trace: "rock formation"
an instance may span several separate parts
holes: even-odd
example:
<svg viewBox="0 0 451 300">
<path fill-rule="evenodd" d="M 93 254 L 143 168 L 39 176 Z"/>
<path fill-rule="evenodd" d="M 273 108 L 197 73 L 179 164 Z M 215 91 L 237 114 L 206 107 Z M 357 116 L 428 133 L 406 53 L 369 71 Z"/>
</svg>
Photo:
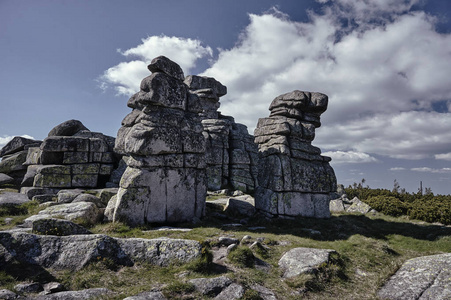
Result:
<svg viewBox="0 0 451 300">
<path fill-rule="evenodd" d="M 117 163 L 117 160 L 113 151 L 114 138 L 103 135 L 104 134 L 89 131 L 80 121 L 74 120 L 69 120 L 58 125 L 51 130 L 47 138 L 37 147 L 30 147 L 27 152 L 26 160 L 23 165 L 27 166 L 27 171 L 22 182 L 22 186 L 31 186 L 37 189 L 41 189 L 84 188 L 94 188 L 100 186 L 104 187 Z"/>
<path fill-rule="evenodd" d="M 128 102 L 128 106 L 134 110 L 124 118 L 118 133 L 115 146 L 116 151 L 129 157 L 126 162 L 128 167 L 122 177 L 118 194 L 109 205 L 114 207 L 112 215 L 113 221 L 122 220 L 131 224 L 137 224 L 159 222 L 183 222 L 202 217 L 204 213 L 206 192 L 205 163 L 205 155 L 206 145 L 201 122 L 196 110 L 191 109 L 198 106 L 199 97 L 191 97 L 188 91 L 188 86 L 183 82 L 184 76 L 182 69 L 175 63 L 165 57 L 161 56 L 154 59 L 148 67 L 152 74 L 142 80 L 139 92 L 132 96 Z"/>
<path fill-rule="evenodd" d="M 190 75 L 184 81 L 189 88 L 190 98 L 188 110 L 196 112 L 202 120 L 206 142 L 207 186 L 208 190 L 218 190 L 222 188 L 231 188 L 235 190 L 240 190 L 244 192 L 253 193 L 256 185 L 256 181 L 258 150 L 253 141 L 253 137 L 249 134 L 245 125 L 236 123 L 232 117 L 222 115 L 216 110 L 220 107 L 219 98 L 227 93 L 227 88 L 213 78 Z"/>
<path fill-rule="evenodd" d="M 323 218 L 330 216 L 329 207 L 330 193 L 335 192 L 337 187 L 334 171 L 329 165 L 330 157 L 320 156 L 320 149 L 311 145 L 315 135 L 315 129 L 320 126 L 320 116 L 327 108 L 328 98 L 325 94 L 296 91 L 277 96 L 272 102 L 269 108 L 271 112 L 268 118 L 259 119 L 255 134 L 255 141 L 258 145 L 259 151 L 258 180 L 259 185 L 256 190 L 255 199 L 256 208 L 271 215 L 288 216 L 302 216 Z"/>
</svg>

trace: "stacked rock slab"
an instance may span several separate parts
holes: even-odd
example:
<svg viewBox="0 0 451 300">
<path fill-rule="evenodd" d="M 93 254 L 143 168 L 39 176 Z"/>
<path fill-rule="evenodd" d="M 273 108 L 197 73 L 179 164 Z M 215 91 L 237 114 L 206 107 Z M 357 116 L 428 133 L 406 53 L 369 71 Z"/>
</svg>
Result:
<svg viewBox="0 0 451 300">
<path fill-rule="evenodd" d="M 24 165 L 28 166 L 26 174 L 21 186 L 46 189 L 89 188 L 93 188 L 106 185 L 104 184 L 109 178 L 116 162 L 115 156 L 113 152 L 114 138 L 106 136 L 102 134 L 89 131 L 80 121 L 74 120 L 70 120 L 60 124 L 51 130 L 48 136 L 39 147 L 32 147 L 28 149 L 27 157 Z"/>
<path fill-rule="evenodd" d="M 188 75 L 184 82 L 188 86 L 190 100 L 187 110 L 197 113 L 202 120 L 206 142 L 207 184 L 208 190 L 218 190 L 224 188 L 231 188 L 235 190 L 240 190 L 244 192 L 253 193 L 256 183 L 258 149 L 253 140 L 253 136 L 249 135 L 246 125 L 235 123 L 234 118 L 222 115 L 216 110 L 220 107 L 219 98 L 227 94 L 227 88 L 219 82 L 213 78 L 193 75 Z"/>
<path fill-rule="evenodd" d="M 175 63 L 163 56 L 154 59 L 148 67 L 152 74 L 142 80 L 139 92 L 132 96 L 128 102 L 128 106 L 134 110 L 124 118 L 117 136 L 115 150 L 130 157 L 126 161 L 127 167 L 121 179 L 120 186 L 117 197 L 113 197 L 109 204 L 113 211 L 112 216 L 113 221 L 124 221 L 130 224 L 134 224 L 190 221 L 194 218 L 199 218 L 204 215 L 205 207 L 206 187 L 205 168 L 205 151 L 206 147 L 203 129 L 198 113 L 194 112 L 189 108 L 200 106 L 191 102 L 200 99 L 196 97 L 189 97 L 188 86 L 183 82 L 184 76 L 182 69 Z"/>
<path fill-rule="evenodd" d="M 258 186 L 255 195 L 256 208 L 273 216 L 303 216 L 321 218 L 330 217 L 329 204 L 332 194 L 337 188 L 336 179 L 333 169 L 329 164 L 330 158 L 321 155 L 320 149 L 311 145 L 315 135 L 315 129 L 320 126 L 320 116 L 327 108 L 328 98 L 325 94 L 296 91 L 277 96 L 272 102 L 269 108 L 271 112 L 268 118 L 259 119 L 255 134 L 255 140 L 259 148 Z"/>
<path fill-rule="evenodd" d="M 0 173 L 6 174 L 13 179 L 11 183 L 16 185 L 20 185 L 27 171 L 27 167 L 23 165 L 26 160 L 29 148 L 34 147 L 38 147 L 43 141 L 39 141 L 17 136 L 10 141 L 2 148 L 0 150 L 0 158 L 2 158 L 0 162 Z"/>
</svg>

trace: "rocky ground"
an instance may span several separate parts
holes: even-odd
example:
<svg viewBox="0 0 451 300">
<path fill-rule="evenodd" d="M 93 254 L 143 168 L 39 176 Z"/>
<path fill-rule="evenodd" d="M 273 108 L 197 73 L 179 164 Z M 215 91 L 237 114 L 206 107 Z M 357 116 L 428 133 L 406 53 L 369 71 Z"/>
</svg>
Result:
<svg viewBox="0 0 451 300">
<path fill-rule="evenodd" d="M 300 298 L 323 299 L 449 299 L 451 295 L 451 255 L 451 227 L 416 223 L 382 216 L 366 207 L 359 213 L 342 212 L 324 220 L 306 218 L 268 219 L 256 213 L 253 197 L 238 192 L 234 194 L 224 191 L 210 194 L 207 204 L 207 216 L 196 224 L 188 223 L 175 227 L 147 226 L 132 228 L 122 224 L 104 223 L 105 203 L 100 195 L 108 191 L 59 192 L 57 197 L 46 202 L 30 201 L 26 195 L 2 190 L 0 196 L 0 206 L 2 210 L 0 238 L 0 299 L 180 299 L 296 299 Z M 342 197 L 343 208 L 363 206 L 358 199 L 349 200 Z M 337 205 L 338 200 L 331 203 L 331 209 Z M 154 275 L 145 275 L 150 269 Z"/>
</svg>

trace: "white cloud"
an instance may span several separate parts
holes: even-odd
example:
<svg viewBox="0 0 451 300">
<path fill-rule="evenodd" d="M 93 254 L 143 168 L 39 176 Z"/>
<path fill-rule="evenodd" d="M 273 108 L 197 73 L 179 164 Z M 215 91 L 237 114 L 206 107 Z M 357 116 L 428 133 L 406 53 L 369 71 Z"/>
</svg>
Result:
<svg viewBox="0 0 451 300">
<path fill-rule="evenodd" d="M 451 161 L 451 151 L 450 153 L 446 153 L 438 154 L 435 155 L 435 159 L 440 160 L 444 160 Z"/>
<path fill-rule="evenodd" d="M 5 135 L 0 137 L 0 149 L 2 148 L 16 136 L 5 136 Z M 20 136 L 26 138 L 31 139 L 35 139 L 31 136 L 27 135 L 22 135 Z"/>
<path fill-rule="evenodd" d="M 407 169 L 403 167 L 394 167 L 389 169 L 391 171 L 403 171 Z"/>
<path fill-rule="evenodd" d="M 355 9 L 357 14 L 370 10 L 375 17 L 378 12 L 381 16 L 392 13 L 391 18 L 385 18 L 382 26 L 359 27 L 355 30 L 341 27 L 334 13 L 343 6 L 332 6 L 322 15 L 311 14 L 311 21 L 307 23 L 294 22 L 278 16 L 278 14 L 250 15 L 250 23 L 242 33 L 240 42 L 234 48 L 221 51 L 217 61 L 204 74 L 216 78 L 228 87 L 228 94 L 221 101 L 221 112 L 234 116 L 237 122 L 243 122 L 253 131 L 258 118 L 269 116 L 268 107 L 273 98 L 281 94 L 295 89 L 324 92 L 329 96 L 329 109 L 322 117 L 323 127 L 318 130 L 314 144 L 329 150 L 352 151 L 385 155 L 397 158 L 414 159 L 429 157 L 451 147 L 451 118 L 448 113 L 438 114 L 431 109 L 434 101 L 451 99 L 451 89 L 448 80 L 451 74 L 451 35 L 437 33 L 434 28 L 435 19 L 422 12 L 412 12 L 404 14 L 416 1 L 385 1 L 357 2 Z M 352 5 L 356 1 L 334 1 L 340 4 Z"/>
<path fill-rule="evenodd" d="M 451 107 L 451 88 L 449 84 L 451 73 L 451 34 L 440 34 L 435 29 L 436 19 L 421 11 L 411 11 L 412 6 L 419 0 L 386 0 L 364 1 L 338 0 L 316 0 L 324 6 L 323 14 L 310 13 L 310 22 L 296 22 L 276 9 L 261 15 L 249 14 L 250 23 L 242 32 L 238 42 L 232 49 L 219 49 L 218 57 L 202 75 L 214 77 L 228 87 L 228 94 L 222 98 L 220 111 L 224 114 L 233 116 L 237 122 L 244 123 L 252 132 L 258 119 L 269 115 L 268 106 L 276 96 L 296 89 L 323 92 L 329 96 L 329 108 L 322 117 L 323 126 L 317 130 L 314 144 L 336 153 L 348 153 L 350 159 L 359 157 L 349 153 L 368 153 L 406 159 L 418 159 L 443 155 L 451 149 L 451 117 L 449 112 L 438 113 L 433 111 L 432 104 L 437 101 L 446 101 Z M 199 58 L 211 56 L 211 47 L 204 47 L 196 40 L 159 36 L 147 38 L 137 47 L 121 52 L 125 57 L 136 57 L 140 59 L 120 64 L 106 71 L 104 76 L 105 82 L 115 85 L 121 94 L 130 94 L 137 90 L 141 78 L 145 76 L 139 73 L 145 61 L 163 53 L 188 70 Z M 186 50 L 180 57 L 173 48 Z"/>
<path fill-rule="evenodd" d="M 422 167 L 418 168 L 414 168 L 410 169 L 413 171 L 420 172 L 437 173 L 441 173 L 439 174 L 446 173 L 451 173 L 451 168 L 444 168 L 438 169 L 427 167 Z"/>
<path fill-rule="evenodd" d="M 201 42 L 197 40 L 175 37 L 163 36 L 152 36 L 142 40 L 142 43 L 136 47 L 124 51 L 117 49 L 125 58 L 137 58 L 128 62 L 122 62 L 106 70 L 99 80 L 101 88 L 105 89 L 112 85 L 119 94 L 129 96 L 139 91 L 140 82 L 145 77 L 150 75 L 147 66 L 153 58 L 163 55 L 178 63 L 187 75 L 195 65 L 197 60 L 203 57 L 211 57 L 213 53 L 211 48 L 202 46 Z"/>
<path fill-rule="evenodd" d="M 345 152 L 343 151 L 327 151 L 329 152 L 324 152 L 323 155 L 328 156 L 332 158 L 332 164 L 356 163 L 373 163 L 378 161 L 377 159 L 373 157 L 366 153 L 350 151 Z"/>
</svg>

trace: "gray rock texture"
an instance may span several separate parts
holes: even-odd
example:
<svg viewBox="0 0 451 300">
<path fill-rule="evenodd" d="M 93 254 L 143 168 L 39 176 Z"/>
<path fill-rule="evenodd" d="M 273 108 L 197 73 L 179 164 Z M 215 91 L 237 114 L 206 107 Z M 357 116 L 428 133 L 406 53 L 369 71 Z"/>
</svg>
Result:
<svg viewBox="0 0 451 300">
<path fill-rule="evenodd" d="M 48 134 L 48 137 L 55 136 L 72 136 L 79 132 L 80 131 L 84 130 L 88 130 L 80 121 L 76 120 L 68 120 L 52 128 Z"/>
<path fill-rule="evenodd" d="M 32 147 L 28 148 L 26 158 L 23 164 L 27 171 L 22 181 L 22 186 L 29 186 L 45 188 L 65 189 L 70 188 L 93 188 L 105 185 L 117 164 L 117 157 L 113 152 L 114 138 L 103 135 L 104 134 L 89 131 L 79 120 L 69 120 L 58 125 L 50 131 L 48 137 L 41 143 L 39 147 Z"/>
<path fill-rule="evenodd" d="M 210 278 L 198 278 L 189 280 L 189 282 L 193 284 L 195 287 L 197 291 L 198 291 L 203 295 L 207 295 L 211 297 L 216 296 L 220 293 L 226 288 L 230 285 L 232 284 L 232 280 L 225 276 L 220 276 L 222 277 Z"/>
<path fill-rule="evenodd" d="M 189 96 L 187 85 L 183 83 L 184 76 L 181 69 L 178 65 L 167 58 L 159 56 L 152 61 L 148 68 L 154 73 L 142 80 L 140 91 L 130 98 L 127 105 L 134 110 L 125 117 L 118 132 L 115 147 L 116 151 L 129 156 L 126 162 L 128 167 L 122 175 L 117 196 L 108 207 L 107 215 L 115 221 L 122 221 L 132 224 L 175 222 L 183 222 L 204 216 L 206 191 L 205 160 L 205 152 L 206 148 L 201 121 L 197 113 L 192 112 L 187 109 L 189 101 L 194 101 Z"/>
<path fill-rule="evenodd" d="M 1 185 L 13 182 L 14 180 L 15 179 L 11 177 L 6 174 L 2 173 L 0 173 L 0 185 Z"/>
<path fill-rule="evenodd" d="M 229 214 L 239 216 L 250 217 L 254 215 L 256 211 L 255 206 L 255 199 L 252 197 L 248 195 L 242 195 L 244 196 L 240 196 L 229 198 L 224 208 L 224 211 Z"/>
<path fill-rule="evenodd" d="M 82 234 L 91 234 L 91 232 L 83 227 L 67 220 L 50 218 L 48 219 L 38 219 L 32 223 L 32 229 L 33 233 L 37 234 L 46 235 L 55 235 L 62 236 Z"/>
<path fill-rule="evenodd" d="M 3 193 L 0 193 L 0 206 L 17 206 L 26 203 L 30 201 L 27 196 L 19 193 L 7 192 Z"/>
<path fill-rule="evenodd" d="M 167 299 L 161 292 L 157 291 L 151 291 L 149 292 L 144 292 L 137 295 L 124 298 L 123 300 L 165 300 Z"/>
<path fill-rule="evenodd" d="M 289 278 L 294 277 L 306 273 L 312 273 L 316 272 L 319 266 L 330 261 L 331 254 L 337 252 L 334 250 L 326 249 L 304 248 L 295 248 L 290 250 L 282 256 L 278 263 L 280 268 L 284 271 L 283 278 Z"/>
<path fill-rule="evenodd" d="M 324 218 L 330 217 L 329 204 L 331 193 L 335 192 L 337 187 L 336 178 L 333 170 L 329 164 L 330 158 L 322 156 L 320 149 L 311 145 L 315 135 L 315 129 L 321 125 L 320 116 L 327 108 L 328 98 L 325 94 L 305 92 L 296 90 L 276 97 L 270 105 L 270 117 L 259 119 L 255 133 L 255 140 L 259 148 L 258 186 L 255 193 L 256 208 L 272 215 L 301 216 Z"/>
<path fill-rule="evenodd" d="M 217 300 L 225 300 L 240 299 L 243 297 L 245 290 L 243 286 L 239 284 L 235 283 L 232 283 L 221 291 L 214 299 Z"/>
<path fill-rule="evenodd" d="M 451 299 L 451 253 L 420 257 L 408 260 L 401 267 L 384 285 L 378 292 L 378 295 L 381 299 L 412 300 L 422 299 L 439 300 Z"/>
<path fill-rule="evenodd" d="M 76 291 L 65 291 L 47 295 L 42 295 L 32 299 L 45 300 L 77 300 L 94 299 L 98 299 L 114 293 L 110 290 L 105 288 L 92 288 L 84 290 Z"/>
<path fill-rule="evenodd" d="M 75 203 L 60 204 L 48 207 L 37 214 L 30 217 L 24 220 L 24 225 L 27 227 L 32 227 L 32 224 L 38 220 L 42 219 L 57 218 L 62 218 L 69 221 L 76 220 L 81 221 L 88 224 L 94 224 L 102 218 L 102 213 L 95 204 L 88 202 L 79 202 Z"/>
<path fill-rule="evenodd" d="M 37 144 L 41 143 L 41 141 L 29 139 L 27 138 L 16 136 L 10 141 L 2 148 L 0 150 L 0 157 L 1 157 L 15 153 L 25 150 L 25 146 L 33 144 Z"/>
<path fill-rule="evenodd" d="M 0 232 L 0 267 L 13 260 L 26 264 L 36 265 L 57 270 L 78 270 L 93 262 L 97 262 L 104 259 L 110 259 L 118 265 L 130 266 L 138 262 L 162 266 L 166 266 L 173 261 L 188 262 L 201 256 L 201 246 L 199 242 L 191 240 L 159 238 L 155 239 L 132 238 L 128 239 L 114 238 L 104 235 L 97 234 L 87 235 L 56 236 L 50 235 L 38 235 L 20 232 Z"/>
<path fill-rule="evenodd" d="M 0 299 L 10 300 L 14 299 L 18 299 L 17 298 L 18 295 L 11 291 L 6 289 L 2 289 L 1 291 L 0 289 Z"/>
</svg>

